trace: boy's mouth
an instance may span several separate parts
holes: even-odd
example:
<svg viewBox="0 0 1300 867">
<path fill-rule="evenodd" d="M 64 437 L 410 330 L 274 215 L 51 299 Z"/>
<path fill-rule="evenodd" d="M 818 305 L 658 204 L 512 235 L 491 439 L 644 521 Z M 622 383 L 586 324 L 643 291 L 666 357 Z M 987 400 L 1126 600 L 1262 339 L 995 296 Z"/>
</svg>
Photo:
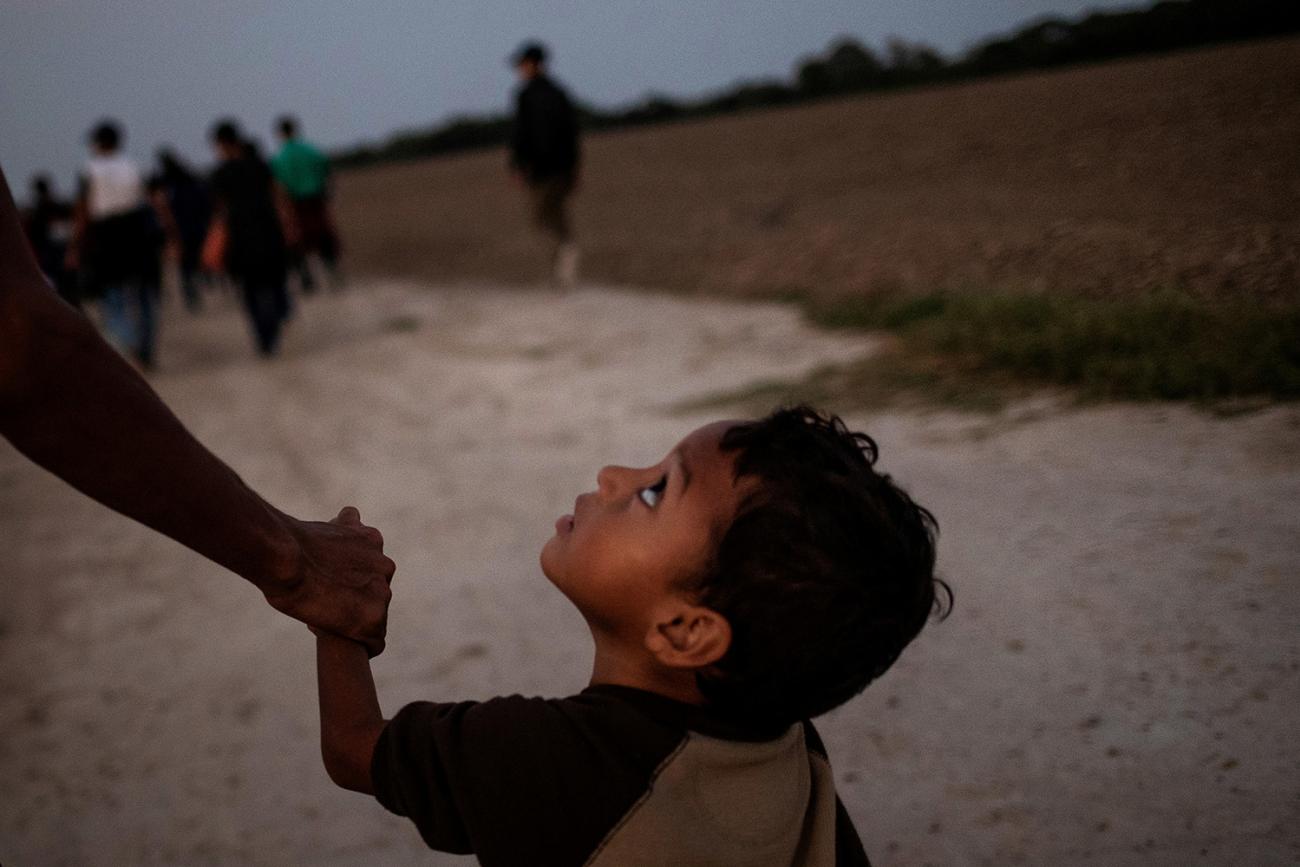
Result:
<svg viewBox="0 0 1300 867">
<path fill-rule="evenodd" d="M 564 515 L 557 520 L 555 525 L 556 533 L 560 535 L 566 535 L 572 532 L 576 525 L 576 517 L 577 513 L 583 510 L 584 501 L 590 494 L 584 494 L 579 496 L 575 499 L 572 513 Z"/>
</svg>

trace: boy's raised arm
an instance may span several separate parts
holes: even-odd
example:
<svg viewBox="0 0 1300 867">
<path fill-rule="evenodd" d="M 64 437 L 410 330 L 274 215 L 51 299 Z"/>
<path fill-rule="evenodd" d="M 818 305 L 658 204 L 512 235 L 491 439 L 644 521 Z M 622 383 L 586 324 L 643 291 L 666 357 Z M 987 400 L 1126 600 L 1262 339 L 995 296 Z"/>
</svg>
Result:
<svg viewBox="0 0 1300 867">
<path fill-rule="evenodd" d="M 365 648 L 354 642 L 333 635 L 317 633 L 317 673 L 320 713 L 322 758 L 331 780 L 342 788 L 374 795 L 374 787 L 371 775 L 371 762 L 375 747 L 385 724 L 379 705 Z"/>
<path fill-rule="evenodd" d="M 23 454 L 92 498 L 172 538 L 254 583 L 275 608 L 308 624 L 362 641 L 373 654 L 382 650 L 393 563 L 382 552 L 382 536 L 361 524 L 354 510 L 344 510 L 339 523 L 299 521 L 272 507 L 190 434 L 139 375 L 98 336 L 89 321 L 58 299 L 48 286 L 27 243 L 4 176 L 0 170 L 0 433 Z"/>
</svg>

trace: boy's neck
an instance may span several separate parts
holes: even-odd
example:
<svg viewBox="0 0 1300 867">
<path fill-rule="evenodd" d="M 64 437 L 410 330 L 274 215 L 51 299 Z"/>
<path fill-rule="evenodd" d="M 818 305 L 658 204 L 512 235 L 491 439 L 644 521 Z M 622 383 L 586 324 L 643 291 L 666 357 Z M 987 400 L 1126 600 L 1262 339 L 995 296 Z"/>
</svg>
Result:
<svg viewBox="0 0 1300 867">
<path fill-rule="evenodd" d="M 596 636 L 596 649 L 590 685 L 616 685 L 630 687 L 654 693 L 687 704 L 704 705 L 704 698 L 697 685 L 693 670 L 668 669 L 654 664 L 645 652 L 637 653 Z"/>
</svg>

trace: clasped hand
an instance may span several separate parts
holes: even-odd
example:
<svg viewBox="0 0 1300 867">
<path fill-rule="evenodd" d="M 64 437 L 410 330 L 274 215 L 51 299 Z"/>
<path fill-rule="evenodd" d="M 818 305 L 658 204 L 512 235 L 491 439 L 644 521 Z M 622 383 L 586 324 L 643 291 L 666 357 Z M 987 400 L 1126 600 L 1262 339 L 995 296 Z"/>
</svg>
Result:
<svg viewBox="0 0 1300 867">
<path fill-rule="evenodd" d="M 292 519 L 291 530 L 297 542 L 297 554 L 287 573 L 289 579 L 264 590 L 268 602 L 279 611 L 305 623 L 315 631 L 328 632 L 363 643 L 372 657 L 383 651 L 385 641 L 388 606 L 391 600 L 390 582 L 397 566 L 383 552 L 384 537 L 377 529 L 363 524 L 356 508 L 346 507 L 330 522 L 308 522 Z"/>
</svg>

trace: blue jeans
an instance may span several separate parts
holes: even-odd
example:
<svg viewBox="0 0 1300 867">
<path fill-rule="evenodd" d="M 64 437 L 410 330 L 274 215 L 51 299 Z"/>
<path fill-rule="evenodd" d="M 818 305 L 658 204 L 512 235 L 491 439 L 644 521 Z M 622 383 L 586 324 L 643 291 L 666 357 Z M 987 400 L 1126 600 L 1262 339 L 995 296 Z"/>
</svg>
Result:
<svg viewBox="0 0 1300 867">
<path fill-rule="evenodd" d="M 153 365 L 156 333 L 155 288 L 139 281 L 125 281 L 104 286 L 103 303 L 106 327 L 115 343 L 125 351 L 129 351 L 145 368 Z"/>
</svg>

